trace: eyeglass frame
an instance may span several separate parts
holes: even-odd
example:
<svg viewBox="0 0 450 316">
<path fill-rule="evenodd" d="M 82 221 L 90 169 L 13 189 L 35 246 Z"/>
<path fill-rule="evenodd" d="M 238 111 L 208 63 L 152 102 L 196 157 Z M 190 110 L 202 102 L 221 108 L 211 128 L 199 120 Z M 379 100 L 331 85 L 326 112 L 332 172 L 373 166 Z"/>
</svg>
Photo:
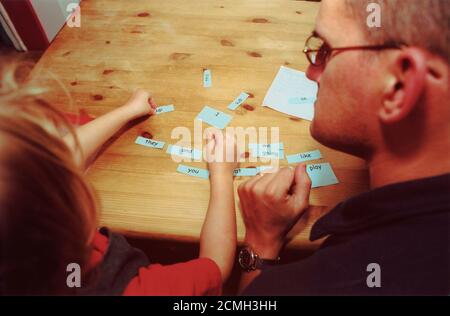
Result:
<svg viewBox="0 0 450 316">
<path fill-rule="evenodd" d="M 330 57 L 334 51 L 338 51 L 363 50 L 374 50 L 395 49 L 401 49 L 408 46 L 402 43 L 388 43 L 380 45 L 365 45 L 359 46 L 337 47 L 331 47 L 327 42 L 327 41 L 314 31 L 306 40 L 303 52 L 311 65 L 317 67 L 321 66 L 325 64 L 329 61 Z M 312 61 L 308 53 L 316 52 L 317 54 L 322 48 L 325 44 L 328 48 L 327 55 L 324 57 L 322 62 L 318 64 L 313 62 Z M 322 46 L 318 49 L 312 49 L 308 48 L 307 44 L 311 38 L 320 38 L 323 42 Z"/>
</svg>

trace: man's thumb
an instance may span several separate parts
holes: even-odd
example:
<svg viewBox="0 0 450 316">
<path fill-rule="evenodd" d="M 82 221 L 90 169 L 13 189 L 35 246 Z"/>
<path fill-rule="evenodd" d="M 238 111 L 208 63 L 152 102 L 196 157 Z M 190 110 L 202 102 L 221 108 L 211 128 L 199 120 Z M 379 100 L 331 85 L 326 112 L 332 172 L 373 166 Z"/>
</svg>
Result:
<svg viewBox="0 0 450 316">
<path fill-rule="evenodd" d="M 311 186 L 311 181 L 306 171 L 306 164 L 300 164 L 296 167 L 294 176 L 295 188 L 293 193 L 295 200 L 295 206 L 298 210 L 298 208 L 306 208 L 309 204 L 309 198 Z"/>
</svg>

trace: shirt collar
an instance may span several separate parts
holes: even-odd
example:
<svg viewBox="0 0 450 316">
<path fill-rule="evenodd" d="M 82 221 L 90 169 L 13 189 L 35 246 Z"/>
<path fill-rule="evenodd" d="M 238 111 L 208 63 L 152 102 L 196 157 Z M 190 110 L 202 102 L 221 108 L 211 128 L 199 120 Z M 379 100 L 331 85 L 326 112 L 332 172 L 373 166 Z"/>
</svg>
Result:
<svg viewBox="0 0 450 316">
<path fill-rule="evenodd" d="M 310 238 L 311 242 L 331 234 L 348 233 L 374 226 L 390 221 L 413 216 L 425 213 L 444 211 L 450 212 L 450 173 L 442 175 L 399 183 L 392 184 L 372 190 L 356 196 L 340 203 L 327 214 L 319 219 L 312 228 Z"/>
</svg>

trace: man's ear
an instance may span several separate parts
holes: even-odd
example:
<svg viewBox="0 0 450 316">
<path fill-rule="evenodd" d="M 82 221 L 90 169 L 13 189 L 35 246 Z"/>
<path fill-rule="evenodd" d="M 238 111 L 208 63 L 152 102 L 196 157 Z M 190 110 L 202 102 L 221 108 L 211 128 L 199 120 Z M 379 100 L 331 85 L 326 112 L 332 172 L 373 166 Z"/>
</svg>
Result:
<svg viewBox="0 0 450 316">
<path fill-rule="evenodd" d="M 378 114 L 381 121 L 386 124 L 390 124 L 398 122 L 407 117 L 418 103 L 424 91 L 427 72 L 426 59 L 425 53 L 416 48 L 404 48 L 393 61 L 392 71 L 394 77 L 389 84 L 383 96 L 383 102 Z"/>
</svg>

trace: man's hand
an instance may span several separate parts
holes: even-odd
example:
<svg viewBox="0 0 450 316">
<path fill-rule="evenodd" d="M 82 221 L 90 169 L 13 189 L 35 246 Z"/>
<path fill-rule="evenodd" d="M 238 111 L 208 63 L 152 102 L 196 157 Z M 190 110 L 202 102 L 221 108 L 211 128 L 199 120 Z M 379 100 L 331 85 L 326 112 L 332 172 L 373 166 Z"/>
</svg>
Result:
<svg viewBox="0 0 450 316">
<path fill-rule="evenodd" d="M 245 242 L 254 249 L 260 257 L 269 259 L 278 257 L 278 254 L 286 240 L 286 236 L 290 230 L 309 206 L 309 196 L 311 185 L 311 181 L 306 172 L 306 165 L 297 165 L 296 170 L 289 168 L 284 168 L 274 173 L 265 174 L 261 177 L 257 176 L 244 183 L 239 186 L 238 191 L 240 199 L 241 210 L 246 228 Z"/>
<path fill-rule="evenodd" d="M 123 107 L 128 110 L 127 111 L 131 120 L 141 117 L 145 115 L 151 115 L 155 114 L 156 109 L 157 105 L 156 104 L 148 92 L 142 89 L 137 89 L 134 93 Z"/>
</svg>

